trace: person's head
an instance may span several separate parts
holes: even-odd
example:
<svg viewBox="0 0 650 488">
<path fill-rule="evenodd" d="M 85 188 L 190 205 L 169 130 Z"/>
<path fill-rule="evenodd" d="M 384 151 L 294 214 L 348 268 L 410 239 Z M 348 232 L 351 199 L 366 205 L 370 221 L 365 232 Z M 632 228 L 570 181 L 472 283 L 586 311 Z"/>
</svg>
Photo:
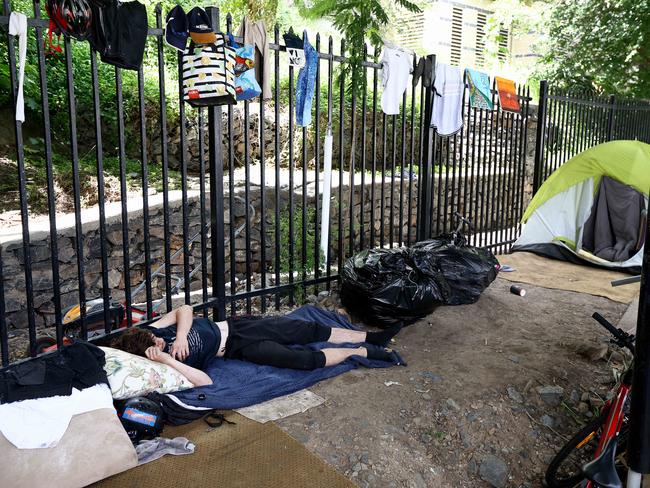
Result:
<svg viewBox="0 0 650 488">
<path fill-rule="evenodd" d="M 163 351 L 165 347 L 165 342 L 162 338 L 156 337 L 151 331 L 135 327 L 134 327 L 127 330 L 112 343 L 112 347 L 114 347 L 136 355 L 145 356 L 145 352 L 147 348 L 154 346 Z"/>
</svg>

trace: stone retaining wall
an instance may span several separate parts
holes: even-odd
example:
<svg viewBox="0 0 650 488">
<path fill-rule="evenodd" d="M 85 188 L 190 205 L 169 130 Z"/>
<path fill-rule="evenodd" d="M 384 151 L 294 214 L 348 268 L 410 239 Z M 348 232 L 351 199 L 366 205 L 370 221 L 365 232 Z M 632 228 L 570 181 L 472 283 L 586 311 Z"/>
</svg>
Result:
<svg viewBox="0 0 650 488">
<path fill-rule="evenodd" d="M 7 322 L 14 327 L 26 327 L 27 321 L 23 251 L 19 227 L 13 237 L 6 231 L 1 243 Z M 31 227 L 33 298 L 38 327 L 51 325 L 54 319 L 53 282 L 51 267 L 49 229 L 45 221 L 42 228 Z M 69 215 L 59 219 L 57 240 L 60 281 L 59 287 L 63 308 L 79 302 L 74 215 Z M 234 246 L 235 272 L 239 280 L 246 279 L 246 237 L 244 188 L 238 185 L 233 195 L 233 206 L 231 210 L 229 194 L 225 196 L 226 248 L 226 283 L 230 281 L 230 249 Z M 101 244 L 96 208 L 83 211 L 83 265 L 87 299 L 101 296 Z M 113 299 L 123 299 L 125 285 L 120 206 L 119 202 L 107 206 L 106 244 L 108 259 L 108 279 Z M 129 199 L 129 255 L 130 283 L 132 288 L 143 282 L 145 271 L 144 228 L 142 201 Z M 393 191 L 393 241 L 397 244 L 399 232 L 400 193 L 402 197 L 402 234 L 405 241 L 408 231 L 414 239 L 417 207 L 418 179 L 414 177 L 409 201 L 408 177 L 405 177 L 402 194 L 397 177 Z M 255 282 L 261 269 L 261 187 L 252 185 L 249 192 L 250 234 L 250 268 Z M 164 235 L 162 195 L 152 195 L 149 200 L 150 267 L 153 271 L 164 262 Z M 342 211 L 344 250 L 348 249 L 350 225 L 349 186 L 343 186 L 343 203 L 339 206 L 339 188 L 332 188 L 331 219 L 332 228 L 330 242 L 332 263 L 337 263 L 338 235 L 338 213 Z M 390 239 L 391 185 L 389 175 L 384 181 L 384 201 L 381 200 L 381 178 L 377 178 L 374 195 L 375 218 L 374 234 L 377 243 L 381 226 L 381 209 L 384 209 L 384 235 L 386 244 Z M 266 247 L 266 270 L 273 271 L 275 264 L 275 188 L 265 189 Z M 183 246 L 182 203 L 179 192 L 170 192 L 169 221 L 171 254 Z M 189 237 L 199 232 L 201 223 L 198 191 L 188 194 Z M 285 234 L 280 236 L 280 247 L 288 246 L 289 190 L 283 185 L 280 191 L 280 218 Z M 447 211 L 450 216 L 452 207 L 464 214 L 481 196 L 477 190 L 465 199 L 458 191 L 454 202 L 449 188 Z M 366 177 L 364 197 L 365 243 L 369 242 L 370 235 L 371 195 L 370 176 Z M 355 241 L 359 242 L 361 207 L 361 185 L 356 183 L 353 214 Z M 297 186 L 294 192 L 294 227 L 299 230 L 301 223 L 302 186 Z M 192 270 L 201 262 L 201 244 L 199 239 L 191 245 L 189 265 Z M 183 253 L 171 261 L 172 275 L 183 277 Z M 307 186 L 307 208 L 316 209 L 315 185 L 312 180 Z M 154 298 L 160 298 L 164 291 L 164 277 L 160 277 L 153 282 Z M 201 290 L 201 272 L 195 274 L 190 284 L 190 290 Z M 229 227 L 231 219 L 235 229 L 239 231 L 233 246 L 229 246 Z M 468 181 L 468 188 L 482 189 L 481 181 L 475 182 Z M 490 175 L 491 187 L 497 190 L 496 175 Z M 456 187 L 464 188 L 464 179 L 456 177 Z M 145 296 L 144 291 L 132 300 L 143 303 Z M 313 256 L 313 238 L 309 238 L 308 251 Z M 296 229 L 293 242 L 300 241 L 301 233 Z M 208 256 L 208 282 L 212 280 L 210 261 Z M 436 176 L 435 184 L 439 185 L 444 177 Z M 437 197 L 432 211 L 437 215 Z M 294 259 L 297 267 L 300 263 L 300 254 Z M 207 239 L 207 252 L 210 253 L 210 239 Z M 488 200 L 497 200 L 497 195 L 492 194 Z M 285 263 L 279 267 L 287 272 Z M 349 175 L 345 174 L 344 181 L 349 181 Z M 479 226 L 478 231 L 490 230 Z M 335 173 L 332 181 L 339 181 Z"/>
</svg>

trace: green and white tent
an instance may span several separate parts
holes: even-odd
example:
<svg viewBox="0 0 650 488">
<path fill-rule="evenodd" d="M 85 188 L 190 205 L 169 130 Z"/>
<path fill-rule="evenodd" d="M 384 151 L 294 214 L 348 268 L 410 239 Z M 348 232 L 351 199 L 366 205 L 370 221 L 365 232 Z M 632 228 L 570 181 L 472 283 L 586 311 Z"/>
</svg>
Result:
<svg viewBox="0 0 650 488">
<path fill-rule="evenodd" d="M 549 257 L 636 273 L 640 272 L 645 234 L 648 199 L 650 188 L 650 145 L 636 141 L 614 141 L 595 146 L 574 157 L 554 172 L 539 189 L 524 214 L 522 221 L 525 225 L 519 238 L 513 246 L 513 251 L 528 251 Z"/>
</svg>

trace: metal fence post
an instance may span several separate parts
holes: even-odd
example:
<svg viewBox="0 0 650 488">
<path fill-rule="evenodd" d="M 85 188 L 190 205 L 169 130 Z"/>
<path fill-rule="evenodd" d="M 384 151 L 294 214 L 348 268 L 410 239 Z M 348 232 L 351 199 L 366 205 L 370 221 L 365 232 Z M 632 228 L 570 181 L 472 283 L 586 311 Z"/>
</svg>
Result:
<svg viewBox="0 0 650 488">
<path fill-rule="evenodd" d="M 607 141 L 613 140 L 614 123 L 615 119 L 616 103 L 616 98 L 614 95 L 610 95 L 609 101 L 611 108 L 609 109 L 608 122 Z"/>
<path fill-rule="evenodd" d="M 223 169 L 222 132 L 222 106 L 210 106 L 208 110 L 210 186 L 211 246 L 212 274 L 212 291 L 213 299 L 217 298 L 217 306 L 212 310 L 215 320 L 225 320 L 225 244 Z M 215 32 L 219 32 L 219 8 L 211 6 L 207 8 Z"/>
<path fill-rule="evenodd" d="M 540 89 L 537 122 L 537 128 L 535 150 L 533 185 L 533 195 L 537 192 L 542 183 L 544 159 L 544 145 L 547 113 L 548 95 L 548 84 L 547 80 L 542 80 L 540 83 Z"/>
<path fill-rule="evenodd" d="M 648 221 L 642 266 L 642 272 L 635 345 L 633 381 L 630 408 L 630 434 L 628 442 L 627 457 L 630 468 L 638 473 L 650 473 L 650 424 L 648 420 L 650 416 L 650 325 L 648 321 L 650 317 L 650 241 L 650 221 Z"/>
<path fill-rule="evenodd" d="M 422 160 L 421 162 L 419 184 L 418 209 L 419 217 L 418 217 L 417 240 L 421 241 L 431 237 L 431 220 L 430 215 L 432 211 L 433 195 L 432 191 L 433 175 L 433 158 L 434 154 L 433 147 L 433 131 L 430 126 L 433 96 L 433 73 L 435 69 L 436 58 L 435 55 L 426 55 L 427 62 L 425 66 L 429 67 L 433 71 L 428 74 L 424 72 L 421 83 L 425 84 L 425 103 L 423 132 L 421 136 L 423 140 Z"/>
</svg>

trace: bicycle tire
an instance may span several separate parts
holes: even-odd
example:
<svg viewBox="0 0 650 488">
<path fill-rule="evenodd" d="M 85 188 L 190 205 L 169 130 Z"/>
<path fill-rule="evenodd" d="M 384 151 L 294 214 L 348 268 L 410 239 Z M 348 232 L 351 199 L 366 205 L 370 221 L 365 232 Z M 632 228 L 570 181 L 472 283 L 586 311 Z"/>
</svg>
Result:
<svg viewBox="0 0 650 488">
<path fill-rule="evenodd" d="M 571 488 L 577 485 L 585 479 L 580 467 L 578 467 L 579 471 L 573 474 L 562 477 L 559 473 L 568 457 L 577 449 L 592 437 L 598 434 L 607 419 L 607 414 L 603 413 L 598 417 L 594 419 L 578 431 L 562 448 L 556 455 L 549 464 L 545 474 L 545 480 L 548 488 Z"/>
</svg>

